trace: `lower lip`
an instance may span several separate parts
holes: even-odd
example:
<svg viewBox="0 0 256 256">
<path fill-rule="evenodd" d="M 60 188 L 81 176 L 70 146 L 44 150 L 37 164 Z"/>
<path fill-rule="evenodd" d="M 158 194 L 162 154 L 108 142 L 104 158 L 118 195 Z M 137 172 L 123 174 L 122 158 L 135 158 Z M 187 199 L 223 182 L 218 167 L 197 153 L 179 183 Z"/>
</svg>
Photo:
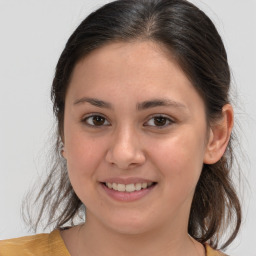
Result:
<svg viewBox="0 0 256 256">
<path fill-rule="evenodd" d="M 151 187 L 145 189 L 139 190 L 141 191 L 127 192 L 122 192 L 114 190 L 109 188 L 103 184 L 101 182 L 101 186 L 107 194 L 109 196 L 114 199 L 118 201 L 129 202 L 133 201 L 138 200 L 144 197 L 154 189 L 156 185 L 152 185 Z"/>
</svg>

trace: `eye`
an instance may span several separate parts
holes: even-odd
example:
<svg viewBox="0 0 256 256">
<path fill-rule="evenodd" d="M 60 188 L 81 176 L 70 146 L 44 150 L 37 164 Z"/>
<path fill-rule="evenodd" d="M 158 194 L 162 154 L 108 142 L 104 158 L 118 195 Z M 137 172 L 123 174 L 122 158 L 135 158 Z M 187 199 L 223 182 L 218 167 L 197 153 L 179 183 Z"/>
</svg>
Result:
<svg viewBox="0 0 256 256">
<path fill-rule="evenodd" d="M 105 117 L 104 117 L 100 115 L 92 115 L 85 117 L 82 121 L 86 123 L 89 126 L 109 126 L 110 124 Z"/>
<path fill-rule="evenodd" d="M 157 115 L 159 116 L 155 116 L 149 119 L 150 120 L 146 122 L 145 126 L 152 126 L 161 128 L 166 127 L 170 125 L 175 122 L 173 120 L 167 117 L 162 115 Z"/>
</svg>

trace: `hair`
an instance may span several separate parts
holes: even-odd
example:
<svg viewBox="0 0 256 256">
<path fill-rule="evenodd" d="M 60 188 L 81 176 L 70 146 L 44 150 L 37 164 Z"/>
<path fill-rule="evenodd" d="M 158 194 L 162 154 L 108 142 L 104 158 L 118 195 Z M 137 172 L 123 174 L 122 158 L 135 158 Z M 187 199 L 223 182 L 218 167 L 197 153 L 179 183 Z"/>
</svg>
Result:
<svg viewBox="0 0 256 256">
<path fill-rule="evenodd" d="M 64 131 L 64 113 L 66 92 L 75 66 L 80 60 L 96 49 L 115 41 L 125 42 L 142 41 L 148 40 L 161 45 L 170 52 L 203 99 L 206 107 L 207 124 L 211 125 L 222 116 L 222 109 L 224 105 L 230 102 L 229 96 L 230 82 L 230 71 L 224 46 L 220 36 L 211 20 L 198 8 L 185 0 L 119 0 L 107 4 L 89 15 L 77 28 L 68 40 L 56 66 L 56 70 L 52 85 L 51 96 L 53 103 L 53 108 L 57 121 L 57 135 L 55 139 L 55 147 L 52 168 L 35 201 L 41 202 L 38 214 L 33 226 L 37 228 L 43 216 L 47 216 L 47 225 L 54 224 L 56 228 L 62 227 L 73 221 L 84 206 L 75 193 L 69 180 L 65 163 L 59 156 L 59 149 Z M 232 134 L 225 153 L 219 161 L 212 165 L 204 164 L 195 192 L 189 217 L 188 232 L 193 238 L 202 243 L 207 242 L 214 248 L 218 247 L 223 232 L 229 227 L 230 233 L 221 248 L 226 248 L 235 238 L 239 230 L 241 222 L 241 207 L 231 179 L 231 169 L 234 157 L 232 149 L 232 142 L 235 134 Z"/>
</svg>

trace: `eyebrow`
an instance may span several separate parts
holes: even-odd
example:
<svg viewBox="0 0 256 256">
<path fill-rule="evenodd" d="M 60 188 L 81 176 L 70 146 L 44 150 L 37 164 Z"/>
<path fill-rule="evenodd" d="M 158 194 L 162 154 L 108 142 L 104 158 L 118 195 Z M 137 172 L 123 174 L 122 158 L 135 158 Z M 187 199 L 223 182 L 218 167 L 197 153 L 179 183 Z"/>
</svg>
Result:
<svg viewBox="0 0 256 256">
<path fill-rule="evenodd" d="M 185 108 L 187 107 L 183 104 L 179 102 L 177 102 L 173 100 L 164 98 L 159 98 L 161 99 L 154 99 L 137 104 L 137 109 L 139 110 L 143 110 L 156 107 L 163 106 L 181 108 Z"/>
<path fill-rule="evenodd" d="M 181 103 L 170 99 L 162 98 L 156 98 L 158 99 L 153 99 L 138 103 L 136 107 L 138 111 L 145 110 L 151 108 L 162 106 L 172 107 L 179 108 L 186 108 L 186 106 L 185 105 Z M 79 99 L 74 102 L 74 106 L 75 105 L 86 102 L 94 106 L 101 108 L 113 109 L 113 107 L 111 103 L 107 102 L 94 98 L 82 97 L 84 98 Z"/>
<path fill-rule="evenodd" d="M 74 102 L 74 106 L 75 105 L 82 103 L 86 103 L 85 102 L 89 103 L 94 106 L 101 108 L 105 108 L 110 109 L 112 108 L 112 105 L 110 103 L 94 98 L 82 97 L 84 98 L 79 99 Z"/>
</svg>

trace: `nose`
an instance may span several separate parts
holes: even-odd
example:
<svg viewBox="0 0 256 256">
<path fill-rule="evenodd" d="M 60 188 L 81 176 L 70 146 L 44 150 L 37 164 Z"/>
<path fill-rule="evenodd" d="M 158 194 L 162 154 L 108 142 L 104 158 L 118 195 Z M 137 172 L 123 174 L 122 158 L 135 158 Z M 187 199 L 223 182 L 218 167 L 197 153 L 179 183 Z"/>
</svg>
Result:
<svg viewBox="0 0 256 256">
<path fill-rule="evenodd" d="M 142 165 L 145 162 L 146 158 L 140 143 L 139 136 L 134 129 L 128 127 L 124 127 L 124 128 L 116 130 L 113 135 L 111 142 L 106 155 L 106 161 L 113 165 L 114 165 L 120 169 L 130 169 L 134 167 Z"/>
</svg>

